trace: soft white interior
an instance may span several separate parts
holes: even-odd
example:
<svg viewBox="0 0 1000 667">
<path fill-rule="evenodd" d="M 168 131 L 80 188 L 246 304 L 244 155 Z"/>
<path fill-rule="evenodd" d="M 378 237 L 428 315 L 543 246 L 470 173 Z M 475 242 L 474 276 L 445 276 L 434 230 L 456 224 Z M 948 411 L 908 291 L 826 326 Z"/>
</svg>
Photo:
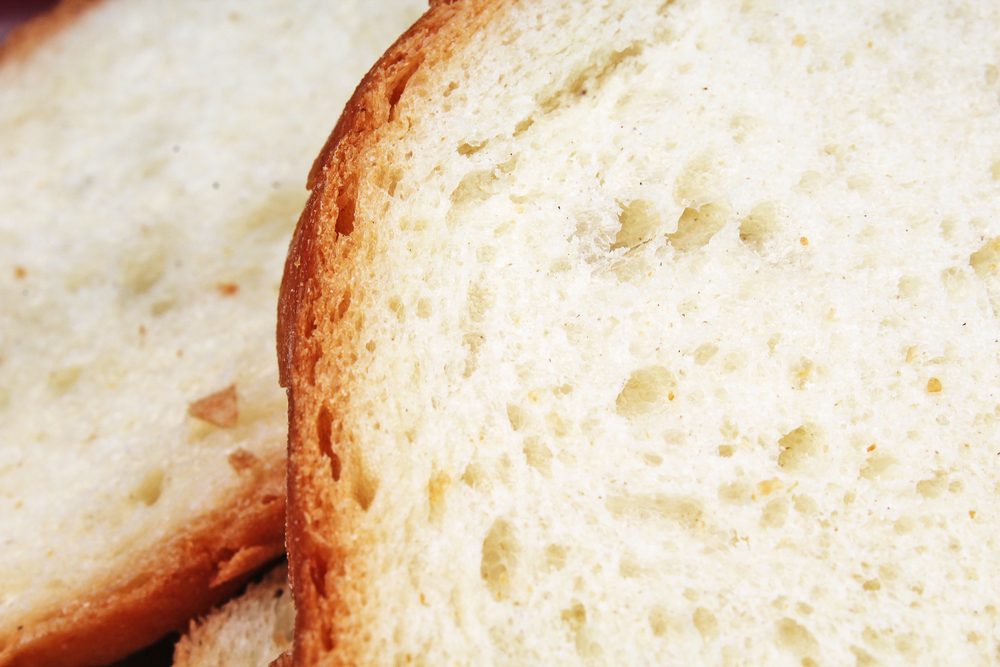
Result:
<svg viewBox="0 0 1000 667">
<path fill-rule="evenodd" d="M 362 188 L 352 242 L 379 252 L 357 252 L 350 309 L 364 314 L 356 362 L 333 410 L 344 412 L 360 447 L 343 453 L 340 479 L 356 500 L 335 522 L 358 553 L 343 579 L 361 664 L 413 659 L 428 664 L 988 664 L 998 660 L 1000 348 L 1000 5 L 991 2 L 857 3 L 683 1 L 662 3 L 614 1 L 587 9 L 554 0 L 521 6 L 475 37 L 453 64 L 412 78 L 398 110 L 410 129 L 386 144 L 400 180 L 383 192 L 374 178 Z"/>
<path fill-rule="evenodd" d="M 295 614 L 287 579 L 287 568 L 282 565 L 267 575 L 263 581 L 250 586 L 246 592 L 191 626 L 175 647 L 174 667 L 267 667 L 269 663 L 291 647 Z"/>
<path fill-rule="evenodd" d="M 178 533 L 197 515 L 226 503 L 240 474 L 227 461 L 238 448 L 260 456 L 282 454 L 285 446 L 285 397 L 277 383 L 274 334 L 277 289 L 290 233 L 306 198 L 305 179 L 312 161 L 362 74 L 424 7 L 419 0 L 321 2 L 108 0 L 47 41 L 29 57 L 0 67 L 0 637 L 71 599 L 106 593 L 112 581 L 136 572 L 136 553 Z M 234 428 L 220 428 L 186 415 L 189 403 L 235 383 L 239 418 Z"/>
</svg>

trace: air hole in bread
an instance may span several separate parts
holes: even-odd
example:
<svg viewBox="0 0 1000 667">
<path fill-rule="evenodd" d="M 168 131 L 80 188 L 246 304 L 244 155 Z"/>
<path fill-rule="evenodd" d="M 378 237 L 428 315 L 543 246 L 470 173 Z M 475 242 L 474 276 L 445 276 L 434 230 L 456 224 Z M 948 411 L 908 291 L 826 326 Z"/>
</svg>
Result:
<svg viewBox="0 0 1000 667">
<path fill-rule="evenodd" d="M 947 477 L 943 471 L 936 471 L 934 478 L 925 479 L 917 482 L 915 487 L 917 492 L 924 498 L 932 499 L 940 497 L 946 490 L 948 483 Z"/>
<path fill-rule="evenodd" d="M 630 518 L 643 521 L 664 520 L 693 532 L 700 531 L 704 526 L 704 511 L 700 502 L 692 498 L 662 494 L 643 495 L 631 494 L 624 494 L 607 498 L 604 505 L 612 515 L 621 518 Z"/>
<path fill-rule="evenodd" d="M 635 417 L 652 412 L 666 405 L 674 398 L 677 387 L 676 381 L 672 373 L 664 367 L 654 365 L 635 370 L 630 376 L 616 399 L 616 412 L 625 417 Z"/>
<path fill-rule="evenodd" d="M 740 240 L 757 252 L 761 252 L 774 235 L 780 226 L 777 206 L 770 202 L 763 202 L 753 207 L 747 216 L 740 221 L 739 230 Z"/>
<path fill-rule="evenodd" d="M 404 322 L 406 318 L 406 314 L 405 307 L 400 297 L 396 295 L 393 296 L 388 299 L 388 306 L 391 312 L 393 312 L 399 322 Z"/>
<path fill-rule="evenodd" d="M 320 451 L 330 461 L 330 469 L 331 475 L 334 481 L 339 481 L 341 474 L 341 462 L 339 456 L 333 451 L 332 434 L 332 417 L 330 411 L 326 406 L 322 406 L 318 414 L 316 423 L 317 431 L 317 441 Z"/>
<path fill-rule="evenodd" d="M 694 359 L 696 364 L 700 365 L 704 365 L 712 359 L 718 351 L 718 346 L 711 343 L 707 343 L 699 346 L 694 352 Z"/>
<path fill-rule="evenodd" d="M 353 459 L 353 470 L 352 497 L 358 504 L 363 511 L 367 511 L 370 507 L 375 497 L 379 484 L 379 479 L 370 473 L 360 455 L 356 453 Z"/>
<path fill-rule="evenodd" d="M 456 150 L 459 155 L 467 156 L 472 155 L 480 151 L 487 146 L 488 142 L 484 141 L 478 142 L 469 141 L 460 143 Z"/>
<path fill-rule="evenodd" d="M 481 466 L 477 463 L 472 462 L 468 464 L 463 472 L 461 479 L 467 486 L 475 488 L 485 481 L 485 474 Z"/>
<path fill-rule="evenodd" d="M 395 108 L 399 103 L 409 82 L 414 74 L 422 63 L 422 59 L 418 58 L 414 58 L 400 69 L 387 98 L 390 106 L 392 116 L 395 117 Z"/>
<path fill-rule="evenodd" d="M 784 525 L 788 512 L 788 503 L 786 499 L 778 497 L 771 500 L 766 504 L 762 511 L 760 521 L 761 526 L 767 528 L 779 528 Z"/>
<path fill-rule="evenodd" d="M 574 632 L 579 631 L 586 623 L 587 617 L 585 605 L 575 600 L 570 606 L 561 612 L 561 618 L 569 627 Z"/>
<path fill-rule="evenodd" d="M 161 468 L 154 468 L 146 473 L 138 484 L 130 494 L 130 498 L 147 506 L 151 506 L 155 504 L 161 496 L 163 489 L 165 477 L 165 471 Z"/>
<path fill-rule="evenodd" d="M 535 436 L 530 436 L 525 438 L 523 446 L 523 452 L 528 465 L 540 472 L 543 476 L 548 477 L 550 474 L 550 462 L 552 458 L 552 452 L 548 447 Z"/>
<path fill-rule="evenodd" d="M 729 215 L 729 208 L 720 204 L 707 203 L 697 208 L 685 208 L 678 221 L 677 230 L 667 235 L 668 241 L 678 252 L 690 252 L 703 247 L 709 243 L 716 233 L 724 227 Z"/>
<path fill-rule="evenodd" d="M 314 588 L 320 597 L 326 597 L 326 581 L 327 567 L 325 558 L 316 553 L 312 558 L 312 562 L 306 561 L 304 565 L 307 569 Z"/>
<path fill-rule="evenodd" d="M 808 461 L 820 453 L 822 446 L 821 435 L 815 426 L 809 424 L 798 427 L 787 433 L 778 440 L 780 451 L 778 458 L 779 467 L 791 471 L 802 471 L 806 466 Z"/>
<path fill-rule="evenodd" d="M 171 240 L 170 233 L 162 229 L 142 227 L 142 240 L 135 242 L 132 248 L 123 254 L 121 266 L 121 285 L 125 296 L 139 296 L 151 290 L 161 279 L 166 271 Z"/>
<path fill-rule="evenodd" d="M 478 357 L 479 351 L 486 338 L 482 333 L 470 332 L 463 336 L 463 345 L 467 352 L 463 373 L 463 378 L 469 378 L 476 370 L 478 366 Z"/>
<path fill-rule="evenodd" d="M 648 620 L 653 636 L 662 637 L 666 635 L 670 627 L 670 621 L 667 611 L 661 606 L 657 605 L 650 610 L 648 616 Z"/>
<path fill-rule="evenodd" d="M 482 322 L 486 313 L 492 306 L 494 302 L 494 296 L 492 292 L 479 281 L 470 285 L 468 292 L 468 311 L 470 320 L 477 323 Z"/>
<path fill-rule="evenodd" d="M 427 488 L 430 520 L 433 522 L 439 521 L 444 511 L 445 501 L 445 493 L 451 481 L 449 476 L 445 473 L 437 472 L 428 481 Z"/>
<path fill-rule="evenodd" d="M 337 216 L 335 226 L 335 231 L 340 235 L 350 235 L 353 231 L 354 227 L 356 203 L 354 187 L 346 185 L 342 187 L 337 199 Z"/>
<path fill-rule="evenodd" d="M 692 617 L 692 621 L 695 627 L 704 640 L 709 641 L 718 636 L 719 631 L 718 626 L 718 622 L 714 614 L 705 607 L 697 607 L 693 613 Z"/>
<path fill-rule="evenodd" d="M 416 311 L 419 318 L 426 319 L 430 317 L 432 313 L 432 307 L 429 299 L 425 298 L 420 298 L 417 303 Z"/>
<path fill-rule="evenodd" d="M 491 526 L 483 541 L 480 574 L 490 592 L 497 601 L 502 601 L 509 596 L 514 571 L 518 563 L 520 548 L 513 528 L 509 522 L 503 519 L 496 519 Z"/>
<path fill-rule="evenodd" d="M 776 632 L 778 644 L 804 659 L 818 652 L 818 642 L 808 629 L 791 618 L 785 617 L 776 622 Z"/>
<path fill-rule="evenodd" d="M 350 306 L 351 302 L 351 293 L 349 289 L 346 289 L 336 309 L 336 319 L 339 320 L 343 318 Z"/>
<path fill-rule="evenodd" d="M 465 175 L 451 193 L 450 200 L 456 206 L 485 200 L 491 196 L 493 189 L 492 185 L 496 179 L 493 169 L 472 171 Z"/>
<path fill-rule="evenodd" d="M 976 251 L 970 255 L 969 262 L 970 265 L 978 276 L 983 279 L 1000 274 L 1000 237 L 994 237 L 985 243 Z"/>
<path fill-rule="evenodd" d="M 50 372 L 48 378 L 48 385 L 51 391 L 57 395 L 63 395 L 75 385 L 79 378 L 83 369 L 79 366 L 68 366 L 56 369 Z"/>
<path fill-rule="evenodd" d="M 619 575 L 624 578 L 637 578 L 641 576 L 645 570 L 635 558 L 632 554 L 626 554 L 620 558 L 618 571 Z"/>
<path fill-rule="evenodd" d="M 568 77 L 567 82 L 561 87 L 540 99 L 538 103 L 544 114 L 552 113 L 561 109 L 570 107 L 581 97 L 592 95 L 606 83 L 614 71 L 624 64 L 640 55 L 644 49 L 643 43 L 636 42 L 622 50 L 607 52 L 595 52 L 591 57 L 591 63 Z"/>
<path fill-rule="evenodd" d="M 871 456 L 861 468 L 859 472 L 859 477 L 869 480 L 876 480 L 889 471 L 892 466 L 896 465 L 897 461 L 895 457 L 885 452 L 878 452 Z"/>
<path fill-rule="evenodd" d="M 521 430 L 524 426 L 527 419 L 527 415 L 524 409 L 515 404 L 508 404 L 507 409 L 507 415 L 511 428 L 515 431 Z"/>
<path fill-rule="evenodd" d="M 557 544 L 551 544 L 546 547 L 544 554 L 546 564 L 550 571 L 559 571 L 566 565 L 567 550 L 564 546 Z"/>
<path fill-rule="evenodd" d="M 907 299 L 914 299 L 919 296 L 923 287 L 923 281 L 920 276 L 912 275 L 907 275 L 900 278 L 897 284 L 897 297 Z"/>
<path fill-rule="evenodd" d="M 753 499 L 753 491 L 749 484 L 741 481 L 721 484 L 718 489 L 717 494 L 720 500 L 726 503 L 737 505 L 745 505 L 751 503 Z"/>
<path fill-rule="evenodd" d="M 661 226 L 661 219 L 651 202 L 643 200 L 634 200 L 623 206 L 618 218 L 619 222 L 619 228 L 610 249 L 633 248 L 653 238 L 657 229 Z"/>
</svg>

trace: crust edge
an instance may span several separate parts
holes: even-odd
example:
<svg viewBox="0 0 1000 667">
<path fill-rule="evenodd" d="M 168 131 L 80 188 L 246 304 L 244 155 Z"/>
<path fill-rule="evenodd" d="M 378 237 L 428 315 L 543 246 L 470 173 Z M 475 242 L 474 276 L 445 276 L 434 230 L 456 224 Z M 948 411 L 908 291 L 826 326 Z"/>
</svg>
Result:
<svg viewBox="0 0 1000 667">
<path fill-rule="evenodd" d="M 283 491 L 284 461 L 281 451 L 263 461 L 256 475 L 248 474 L 227 505 L 195 519 L 190 529 L 177 534 L 167 544 L 156 545 L 137 558 L 146 565 L 124 583 L 50 611 L 48 617 L 13 637 L 0 654 L 0 665 L 13 667 L 43 664 L 57 666 L 99 664 L 118 659 L 176 629 L 182 629 L 190 617 L 207 611 L 214 605 L 235 593 L 257 569 L 280 555 L 284 547 L 281 527 L 285 506 Z"/>
<path fill-rule="evenodd" d="M 337 592 L 323 590 L 328 569 L 333 576 L 343 572 L 344 562 L 350 555 L 344 530 L 338 530 L 339 516 L 328 493 L 320 483 L 327 474 L 316 440 L 316 417 L 324 399 L 315 397 L 313 390 L 315 367 L 323 352 L 316 331 L 320 328 L 321 314 L 312 309 L 317 302 L 330 297 L 319 288 L 327 271 L 343 257 L 334 241 L 353 230 L 353 209 L 365 163 L 359 158 L 378 142 L 382 131 L 394 122 L 394 111 L 408 80 L 420 68 L 449 58 L 490 15 L 505 4 L 505 0 L 430 0 L 430 9 L 384 53 L 360 83 L 312 167 L 307 184 L 312 194 L 299 220 L 289 248 L 279 297 L 277 342 L 281 382 L 288 392 L 289 420 L 288 507 L 286 530 L 290 581 L 297 613 L 292 659 L 293 665 L 354 664 L 357 660 L 351 647 L 336 634 L 336 624 L 330 617 L 342 614 L 345 607 Z M 348 228 L 342 228 L 342 210 L 351 206 Z M 333 439 L 351 440 L 353 435 L 338 430 Z M 351 287 L 348 277 L 340 286 L 348 291 Z"/>
</svg>

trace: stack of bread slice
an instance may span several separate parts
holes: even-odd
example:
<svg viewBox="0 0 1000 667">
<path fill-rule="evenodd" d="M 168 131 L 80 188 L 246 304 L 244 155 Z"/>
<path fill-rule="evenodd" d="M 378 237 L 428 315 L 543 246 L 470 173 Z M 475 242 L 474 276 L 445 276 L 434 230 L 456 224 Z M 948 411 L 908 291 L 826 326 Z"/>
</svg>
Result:
<svg viewBox="0 0 1000 667">
<path fill-rule="evenodd" d="M 174 20 L 151 26 L 153 0 L 73 2 L 8 46 L 0 72 L 0 182 L 7 204 L 0 218 L 4 327 L 0 341 L 0 540 L 0 664 L 87 664 L 119 655 L 226 595 L 279 550 L 287 408 L 287 585 L 281 569 L 190 631 L 177 647 L 177 664 L 508 664 L 982 664 L 1000 663 L 1000 511 L 1000 6 L 985 0 L 821 3 L 767 0 L 440 0 L 361 76 L 419 10 L 404 3 L 311 5 L 178 3 Z M 278 369 L 271 352 L 276 305 Z"/>
</svg>

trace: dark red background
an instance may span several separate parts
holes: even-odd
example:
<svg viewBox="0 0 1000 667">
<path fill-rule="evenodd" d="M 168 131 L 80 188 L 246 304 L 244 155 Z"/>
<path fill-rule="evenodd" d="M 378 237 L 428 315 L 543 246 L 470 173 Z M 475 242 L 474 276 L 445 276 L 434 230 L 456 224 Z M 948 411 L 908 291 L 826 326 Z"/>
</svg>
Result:
<svg viewBox="0 0 1000 667">
<path fill-rule="evenodd" d="M 54 0 L 0 0 L 0 40 L 2 40 L 13 26 L 34 14 L 44 10 L 56 4 Z"/>
</svg>

